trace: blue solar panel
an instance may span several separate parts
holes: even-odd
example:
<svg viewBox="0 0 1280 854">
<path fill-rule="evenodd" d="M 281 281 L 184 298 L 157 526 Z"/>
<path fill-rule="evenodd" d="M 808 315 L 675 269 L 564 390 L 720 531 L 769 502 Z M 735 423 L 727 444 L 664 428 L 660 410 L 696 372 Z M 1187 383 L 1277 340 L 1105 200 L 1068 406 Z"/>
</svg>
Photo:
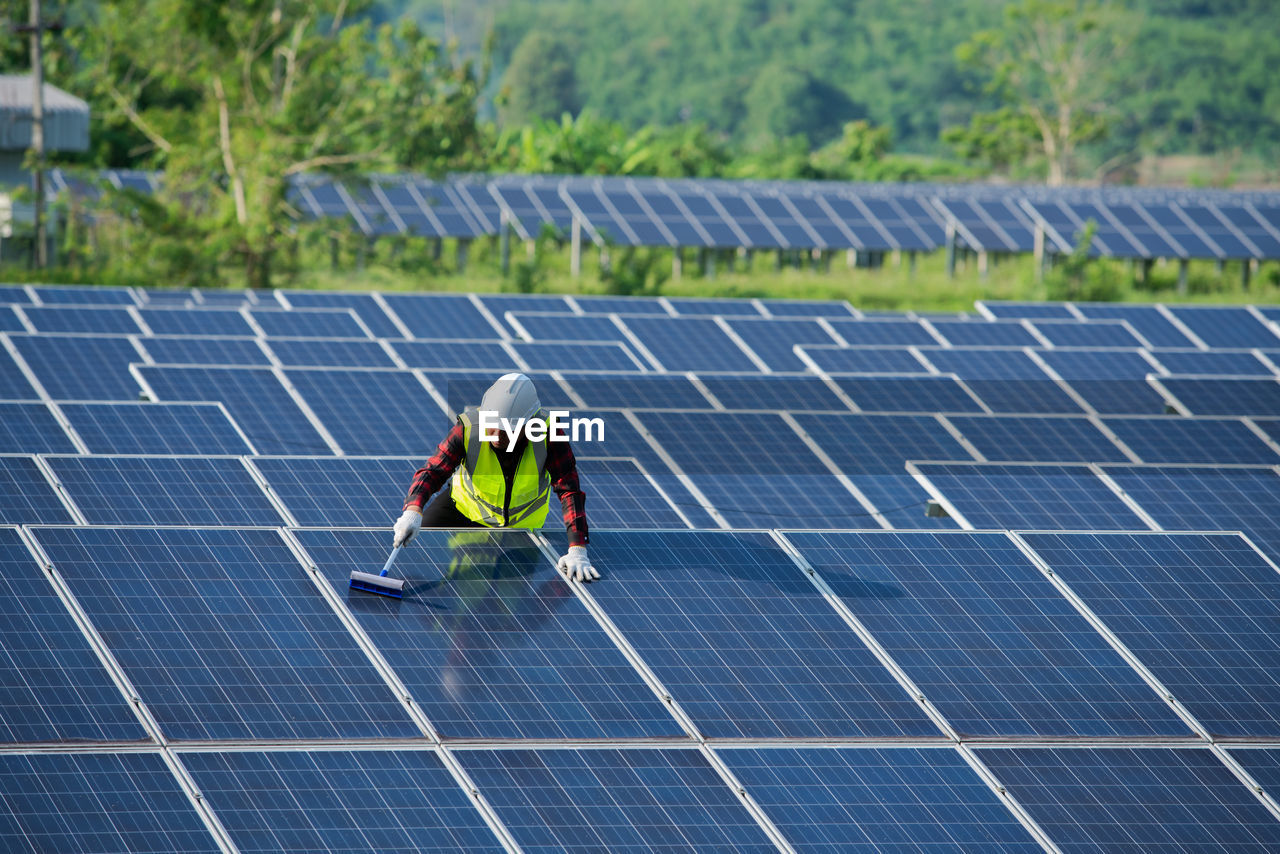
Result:
<svg viewBox="0 0 1280 854">
<path fill-rule="evenodd" d="M 1118 534 L 1026 534 L 1026 540 L 1193 716 L 1214 736 L 1276 736 L 1280 731 L 1280 642 L 1280 573 L 1237 534 Z"/>
<path fill-rule="evenodd" d="M 34 559 L 13 528 L 0 528 L 0 650 L 0 683 L 6 687 L 0 695 L 0 740 L 7 743 L 130 740 L 145 738 L 145 731 Z"/>
<path fill-rule="evenodd" d="M 42 453 L 75 452 L 77 449 L 50 410 L 42 403 L 0 403 L 0 453 Z"/>
<path fill-rule="evenodd" d="M 0 397 L 11 400 L 33 400 L 39 397 L 31 383 L 25 376 L 12 356 L 5 350 L 0 350 Z"/>
<path fill-rule="evenodd" d="M 1107 436 L 1085 417 L 951 416 L 947 419 L 969 440 L 986 459 L 993 461 L 1044 462 L 1123 462 L 1129 459 Z"/>
<path fill-rule="evenodd" d="M 926 358 L 941 371 L 957 374 L 993 411 L 1015 413 L 1080 413 L 1081 407 L 1026 354 L 1021 351 L 941 349 L 925 351 Z"/>
<path fill-rule="evenodd" d="M 256 457 L 254 463 L 298 523 L 305 526 L 351 526 L 384 527 L 390 525 L 399 515 L 415 471 L 423 462 L 417 458 L 305 457 Z"/>
<path fill-rule="evenodd" d="M 102 304 L 129 305 L 137 304 L 132 291 L 127 288 L 100 286 L 49 286 L 33 285 L 33 289 L 43 304 L 92 305 Z"/>
<path fill-rule="evenodd" d="M 186 752 L 181 759 L 240 852 L 276 851 L 294 854 L 363 850 L 387 852 L 503 851 L 501 846 L 461 787 L 434 753 L 428 750 L 368 751 L 248 752 Z"/>
<path fill-rule="evenodd" d="M 863 347 L 850 348 L 815 345 L 803 345 L 799 348 L 822 371 L 830 373 L 912 373 L 927 374 L 928 370 L 906 349 L 883 349 Z"/>
<path fill-rule="evenodd" d="M 420 532 L 396 562 L 395 573 L 408 581 L 403 601 L 348 592 L 351 570 L 377 572 L 390 548 L 390 531 L 301 531 L 297 534 L 307 552 L 338 591 L 348 597 L 348 606 L 441 735 L 447 738 L 611 738 L 682 735 L 682 730 L 527 534 L 516 531 Z M 620 578 L 624 572 L 593 554 L 603 574 Z"/>
<path fill-rule="evenodd" d="M 1123 305 L 1078 303 L 1077 307 L 1086 318 L 1127 320 L 1134 329 L 1154 347 L 1165 347 L 1182 348 L 1193 346 L 1193 342 L 1155 307 L 1147 305 Z"/>
<path fill-rule="evenodd" d="M 699 318 L 664 319 L 645 317 L 629 317 L 624 322 L 666 369 L 674 371 L 707 371 L 752 372 L 759 369 L 713 319 Z"/>
<path fill-rule="evenodd" d="M 1026 736 L 1135 737 L 1191 735 L 1189 728 L 1004 534 L 874 532 L 870 533 L 790 533 L 787 537 L 961 736 Z"/>
<path fill-rule="evenodd" d="M 1275 794 L 1280 791 L 1280 751 L 1273 749 L 1256 749 L 1242 748 L 1231 750 L 1230 755 L 1245 768 L 1253 778 L 1259 782 L 1274 798 Z"/>
<path fill-rule="evenodd" d="M 1153 372 L 1153 366 L 1136 351 L 1074 351 L 1046 350 L 1038 352 L 1041 358 L 1100 414 L 1160 414 L 1165 406 L 1164 397 L 1145 380 L 1146 375 Z"/>
<path fill-rule="evenodd" d="M 366 340 L 297 339 L 272 339 L 268 345 L 284 366 L 324 367 L 396 367 L 395 363 L 378 342 Z"/>
<path fill-rule="evenodd" d="M 195 288 L 192 292 L 197 305 L 220 307 L 238 307 L 270 303 L 268 298 L 259 298 L 257 293 L 251 289 L 225 289 Z"/>
<path fill-rule="evenodd" d="M 938 320 L 930 320 L 931 324 L 947 341 L 956 346 L 995 347 L 1035 347 L 1041 344 L 1022 323 L 1014 321 Z"/>
<path fill-rule="evenodd" d="M 720 299 L 698 299 L 677 297 L 668 299 L 679 315 L 685 316 L 692 315 L 736 315 L 757 317 L 762 315 L 751 300 L 730 298 Z"/>
<path fill-rule="evenodd" d="M 553 312 L 562 313 L 571 311 L 570 306 L 562 295 L 491 294 L 482 294 L 477 297 L 494 315 L 500 318 L 506 311 L 521 312 Z"/>
<path fill-rule="evenodd" d="M 522 849 L 533 854 L 567 851 L 604 851 L 646 854 L 714 851 L 776 853 L 776 847 L 704 756 L 692 749 L 658 750 L 633 748 L 598 750 L 507 750 L 459 751 L 458 759 Z"/>
<path fill-rule="evenodd" d="M 74 521 L 32 456 L 0 457 L 0 524 L 70 523 Z"/>
<path fill-rule="evenodd" d="M 999 319 L 1056 319 L 1071 320 L 1077 318 L 1064 303 L 1045 303 L 1035 302 L 1031 303 L 982 300 L 981 304 L 995 317 Z"/>
<path fill-rule="evenodd" d="M 722 748 L 716 752 L 798 852 L 854 852 L 929 851 L 1038 852 L 1042 850 L 976 772 L 953 749 L 887 748 L 807 748 L 750 749 Z"/>
<path fill-rule="evenodd" d="M 139 334 L 143 332 L 126 308 L 105 307 L 97 308 L 50 307 L 23 307 L 25 313 L 38 332 L 102 334 Z"/>
<path fill-rule="evenodd" d="M 41 528 L 33 532 L 166 735 L 173 739 L 414 737 L 421 734 L 276 530 Z"/>
<path fill-rule="evenodd" d="M 1237 348 L 1242 347 L 1280 347 L 1280 339 L 1244 307 L 1171 306 L 1170 311 L 1202 340 L 1211 347 Z"/>
<path fill-rule="evenodd" d="M 316 291 L 283 291 L 284 295 L 290 305 L 297 309 L 320 308 L 348 308 L 354 311 L 375 336 L 385 338 L 396 338 L 401 336 L 399 329 L 377 302 L 371 294 Z"/>
<path fill-rule="evenodd" d="M 867 319 L 865 320 L 833 320 L 829 323 L 849 345 L 889 346 L 935 346 L 940 342 L 915 320 L 897 319 Z"/>
<path fill-rule="evenodd" d="M 698 388 L 686 376 L 632 373 L 622 374 L 578 374 L 566 372 L 562 375 L 588 407 L 692 409 L 711 409 L 711 404 Z"/>
<path fill-rule="evenodd" d="M 161 756 L 156 753 L 84 753 L 80 754 L 0 755 L 0 847 L 9 852 L 96 852 L 100 854 L 134 854 L 138 852 L 181 852 L 217 854 L 220 849 Z"/>
<path fill-rule="evenodd" d="M 203 308 L 199 309 L 169 308 L 143 308 L 138 311 L 153 334 L 160 335 L 237 336 L 253 336 L 256 332 L 240 311 L 232 309 Z"/>
<path fill-rule="evenodd" d="M 574 300 L 583 311 L 589 314 L 610 313 L 616 312 L 625 315 L 648 315 L 671 316 L 656 299 L 645 297 L 574 295 Z"/>
<path fill-rule="evenodd" d="M 1153 418 L 1114 418 L 1105 420 L 1107 426 L 1146 463 L 1261 463 L 1280 464 L 1280 456 L 1265 442 L 1240 421 L 1223 419 L 1195 419 L 1165 416 Z"/>
<path fill-rule="evenodd" d="M 47 458 L 51 468 L 90 524 L 147 525 L 278 525 L 283 520 L 238 458 L 200 457 L 170 458 L 158 457 L 55 456 Z"/>
<path fill-rule="evenodd" d="M 0 302 L 5 303 L 31 304 L 31 298 L 24 287 L 16 285 L 0 286 Z"/>
<path fill-rule="evenodd" d="M 177 365 L 247 365 L 268 366 L 272 361 L 254 338 L 149 337 L 139 340 L 156 364 Z"/>
<path fill-rule="evenodd" d="M 532 340 L 609 341 L 623 342 L 627 340 L 625 335 L 607 315 L 541 314 L 516 313 L 514 317 L 520 328 L 524 330 Z"/>
<path fill-rule="evenodd" d="M 1109 851 L 1220 851 L 1260 854 L 1280 847 L 1280 823 L 1209 749 L 1200 748 L 1046 748 L 978 749 L 979 756 L 1064 854 Z"/>
<path fill-rule="evenodd" d="M 495 339 L 502 336 L 466 296 L 441 294 L 386 294 L 384 298 L 390 308 L 416 338 L 472 338 Z"/>
<path fill-rule="evenodd" d="M 847 412 L 849 408 L 823 379 L 815 376 L 776 375 L 725 376 L 707 375 L 700 379 L 708 391 L 728 409 L 764 409 L 790 411 L 834 411 Z"/>
<path fill-rule="evenodd" d="M 286 372 L 289 379 L 344 451 L 349 454 L 430 454 L 449 429 L 450 421 L 422 384 L 409 371 L 291 370 Z"/>
<path fill-rule="evenodd" d="M 853 314 L 850 304 L 844 301 L 764 299 L 759 302 L 765 307 L 769 315 L 776 317 L 822 317 L 848 319 Z"/>
<path fill-rule="evenodd" d="M 1160 377 L 1160 383 L 1194 415 L 1269 416 L 1280 416 L 1280 383 L 1277 379 L 1251 378 L 1240 379 L 1222 378 Z"/>
<path fill-rule="evenodd" d="M 138 369 L 160 400 L 187 401 L 221 401 L 260 454 L 328 454 L 330 449 L 270 369 L 260 368 L 143 367 Z"/>
<path fill-rule="evenodd" d="M 1142 344 L 1122 322 L 1097 320 L 1092 322 L 1069 321 L 1065 322 L 1037 322 L 1033 324 L 1038 332 L 1056 347 L 1136 347 Z"/>
<path fill-rule="evenodd" d="M 391 345 L 405 364 L 411 368 L 446 368 L 475 369 L 488 368 L 498 371 L 516 371 L 515 361 L 502 343 L 498 341 L 396 341 Z"/>
<path fill-rule="evenodd" d="M 517 341 L 511 345 L 526 364 L 533 370 L 557 370 L 626 371 L 647 370 L 648 366 L 624 344 L 617 342 L 560 342 L 538 341 L 533 342 Z"/>
<path fill-rule="evenodd" d="M 935 736 L 939 733 L 922 711 L 840 618 L 789 556 L 766 533 L 690 532 L 599 532 L 592 538 L 592 558 L 609 574 L 607 583 L 593 587 L 591 593 L 702 734 L 709 737 Z"/>
<path fill-rule="evenodd" d="M 730 326 L 771 369 L 777 371 L 806 371 L 806 365 L 791 349 L 797 344 L 836 344 L 836 340 L 816 321 L 800 319 L 780 320 L 765 319 L 751 320 L 737 319 L 730 322 Z"/>
<path fill-rule="evenodd" d="M 576 458 L 581 487 L 591 507 L 588 515 L 591 527 L 601 529 L 640 528 L 687 528 L 685 521 L 668 500 L 653 484 L 634 460 L 600 459 L 579 454 Z M 563 529 L 563 519 L 559 503 L 553 493 L 544 529 L 549 530 Z M 690 515 L 687 507 L 675 505 L 686 517 Z"/>
<path fill-rule="evenodd" d="M 957 380 L 954 375 L 904 376 L 886 375 L 866 376 L 835 376 L 835 382 L 861 410 L 872 412 L 913 412 L 922 413 L 945 412 L 983 412 L 982 406 Z"/>
<path fill-rule="evenodd" d="M 76 336 L 65 337 L 12 335 L 11 340 L 49 395 L 56 400 L 136 400 L 141 389 L 128 370 L 129 363 L 144 361 L 128 338 Z M 29 393 L 13 395 L 17 397 L 35 397 Z"/>
<path fill-rule="evenodd" d="M 354 338 L 367 338 L 367 332 L 349 309 L 286 310 L 266 308 L 252 308 L 249 312 L 254 321 L 268 336 Z"/>
<path fill-rule="evenodd" d="M 72 403 L 60 404 L 59 408 L 91 454 L 241 454 L 253 452 L 219 404 L 215 403 Z M 75 447 L 48 449 L 54 452 L 75 452 Z"/>
<path fill-rule="evenodd" d="M 12 306 L 0 306 L 0 332 L 15 332 L 26 331 L 27 327 L 23 324 L 14 310 Z"/>
<path fill-rule="evenodd" d="M 1084 465 L 1021 465 L 977 464 L 960 465 L 922 464 L 917 467 L 940 492 L 976 529 L 1097 530 L 1145 530 L 1147 526 Z"/>
<path fill-rule="evenodd" d="M 1205 375 L 1274 376 L 1273 372 L 1259 359 L 1250 352 L 1197 351 L 1172 351 L 1166 350 L 1153 353 L 1154 358 L 1172 375 Z"/>
<path fill-rule="evenodd" d="M 795 418 L 801 427 L 832 459 L 840 471 L 848 475 L 904 474 L 906 460 L 968 460 L 972 456 L 933 417 L 920 415 L 800 415 Z"/>
</svg>

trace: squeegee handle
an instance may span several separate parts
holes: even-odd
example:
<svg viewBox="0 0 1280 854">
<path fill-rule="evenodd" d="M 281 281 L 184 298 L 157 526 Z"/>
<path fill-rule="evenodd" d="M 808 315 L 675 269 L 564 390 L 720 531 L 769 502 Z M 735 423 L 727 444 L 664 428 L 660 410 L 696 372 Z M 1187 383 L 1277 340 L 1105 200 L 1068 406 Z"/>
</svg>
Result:
<svg viewBox="0 0 1280 854">
<path fill-rule="evenodd" d="M 402 548 L 403 547 L 398 546 L 393 548 L 388 559 L 380 573 L 380 576 L 387 576 L 390 569 Z"/>
</svg>

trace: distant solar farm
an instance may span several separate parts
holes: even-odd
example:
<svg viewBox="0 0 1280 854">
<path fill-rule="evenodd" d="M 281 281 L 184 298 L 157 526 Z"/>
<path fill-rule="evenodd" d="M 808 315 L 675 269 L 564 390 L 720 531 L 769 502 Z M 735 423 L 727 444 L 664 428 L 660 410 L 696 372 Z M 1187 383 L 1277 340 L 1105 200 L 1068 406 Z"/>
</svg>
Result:
<svg viewBox="0 0 1280 854">
<path fill-rule="evenodd" d="M 845 302 L 465 294 L 197 290 L 11 285 L 0 288 L 0 584 L 0 849 L 7 851 L 996 851 L 1280 851 L 1280 308 L 986 302 L 957 315 L 865 312 Z M 554 511 L 542 531 L 423 531 L 395 564 L 408 583 L 403 601 L 349 590 L 349 572 L 381 567 L 409 481 L 465 405 L 508 370 L 531 375 L 545 405 L 603 418 L 605 439 L 576 446 L 600 582 L 567 582 L 554 567 L 565 536 Z M 705 182 L 695 193 L 737 230 L 727 245 L 704 224 L 703 246 L 823 245 L 882 251 L 940 247 L 951 229 L 969 248 L 1029 252 L 1037 228 L 1057 245 L 1096 201 L 937 194 L 915 211 L 897 196 L 861 202 L 868 230 L 856 231 L 823 187 L 808 188 L 812 209 L 768 189 L 730 193 Z M 1279 206 L 1263 198 L 1170 195 L 1093 208 L 1098 253 L 1134 257 L 1280 257 Z M 557 225 L 646 245 L 665 245 L 596 181 L 449 186 L 462 222 L 501 224 L 522 198 Z M 634 183 L 645 219 L 678 234 L 652 183 Z M 381 220 L 408 229 L 408 210 L 384 189 Z M 375 228 L 365 200 L 328 184 L 348 211 Z M 322 214 L 329 190 L 297 189 Z"/>
</svg>

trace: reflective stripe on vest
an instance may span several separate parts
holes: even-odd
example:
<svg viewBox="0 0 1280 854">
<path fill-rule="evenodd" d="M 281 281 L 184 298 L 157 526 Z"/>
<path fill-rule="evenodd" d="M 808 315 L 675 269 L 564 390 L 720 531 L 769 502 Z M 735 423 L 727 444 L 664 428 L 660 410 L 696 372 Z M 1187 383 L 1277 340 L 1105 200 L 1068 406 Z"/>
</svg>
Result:
<svg viewBox="0 0 1280 854">
<path fill-rule="evenodd" d="M 452 492 L 455 505 L 464 516 L 486 527 L 541 528 L 549 508 L 550 478 L 545 470 L 546 442 L 527 443 L 512 479 L 511 495 L 507 495 L 506 482 L 493 443 L 480 441 L 477 410 L 471 407 L 458 416 L 464 430 L 465 458 L 463 465 L 456 470 Z"/>
</svg>

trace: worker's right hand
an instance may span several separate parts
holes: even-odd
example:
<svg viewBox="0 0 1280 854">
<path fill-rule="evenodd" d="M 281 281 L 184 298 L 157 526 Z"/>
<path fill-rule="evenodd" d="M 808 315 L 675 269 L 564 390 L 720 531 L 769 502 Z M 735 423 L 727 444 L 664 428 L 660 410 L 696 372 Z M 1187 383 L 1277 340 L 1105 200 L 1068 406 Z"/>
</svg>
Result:
<svg viewBox="0 0 1280 854">
<path fill-rule="evenodd" d="M 401 547 L 407 544 L 417 532 L 421 529 L 422 515 L 420 511 L 411 508 L 405 510 L 394 526 L 393 547 Z"/>
</svg>

